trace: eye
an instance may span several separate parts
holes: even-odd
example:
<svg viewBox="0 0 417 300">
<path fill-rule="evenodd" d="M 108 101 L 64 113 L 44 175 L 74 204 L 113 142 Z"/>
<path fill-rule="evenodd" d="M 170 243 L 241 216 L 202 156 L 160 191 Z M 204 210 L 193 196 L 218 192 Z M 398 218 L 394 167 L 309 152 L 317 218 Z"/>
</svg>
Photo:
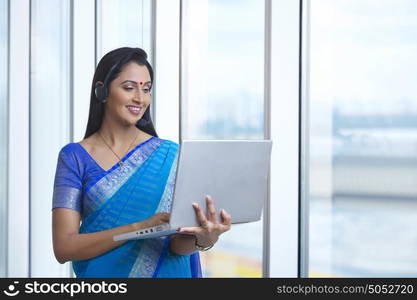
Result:
<svg viewBox="0 0 417 300">
<path fill-rule="evenodd" d="M 133 89 L 133 87 L 124 87 L 125 90 L 129 90 L 129 91 Z"/>
<path fill-rule="evenodd" d="M 150 91 L 150 89 L 149 88 L 145 88 L 142 90 L 146 93 L 149 93 Z"/>
</svg>

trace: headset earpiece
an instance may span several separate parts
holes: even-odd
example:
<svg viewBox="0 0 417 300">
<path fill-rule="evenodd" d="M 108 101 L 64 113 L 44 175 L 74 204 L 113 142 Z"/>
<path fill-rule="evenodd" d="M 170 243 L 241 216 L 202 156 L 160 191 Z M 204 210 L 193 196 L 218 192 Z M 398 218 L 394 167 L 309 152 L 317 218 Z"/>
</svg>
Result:
<svg viewBox="0 0 417 300">
<path fill-rule="evenodd" d="M 97 82 L 95 89 L 95 93 L 96 97 L 100 102 L 104 103 L 107 101 L 106 99 L 108 95 L 106 86 L 101 82 Z"/>
</svg>

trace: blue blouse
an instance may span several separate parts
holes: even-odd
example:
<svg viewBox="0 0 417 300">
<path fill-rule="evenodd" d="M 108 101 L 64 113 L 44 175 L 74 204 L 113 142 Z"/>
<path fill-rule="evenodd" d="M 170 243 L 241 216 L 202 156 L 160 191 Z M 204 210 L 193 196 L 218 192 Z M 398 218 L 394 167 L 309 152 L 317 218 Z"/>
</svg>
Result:
<svg viewBox="0 0 417 300">
<path fill-rule="evenodd" d="M 118 162 L 106 171 L 96 162 L 82 145 L 78 143 L 69 143 L 61 149 L 58 156 L 56 176 L 54 182 L 54 189 L 52 209 L 57 208 L 68 208 L 77 211 L 82 215 L 83 211 L 84 196 L 90 188 L 102 178 L 113 171 L 118 166 Z M 154 140 L 165 141 L 155 137 L 153 137 L 139 144 L 129 151 L 121 160 L 126 161 L 137 149 Z M 175 143 L 168 141 L 174 145 Z"/>
</svg>

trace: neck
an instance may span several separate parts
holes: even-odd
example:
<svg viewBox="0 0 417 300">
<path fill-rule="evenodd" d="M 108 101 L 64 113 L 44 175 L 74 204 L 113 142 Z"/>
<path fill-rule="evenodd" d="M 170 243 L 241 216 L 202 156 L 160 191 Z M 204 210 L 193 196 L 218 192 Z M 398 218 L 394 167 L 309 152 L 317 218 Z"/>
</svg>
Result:
<svg viewBox="0 0 417 300">
<path fill-rule="evenodd" d="M 101 126 L 98 132 L 105 140 L 108 145 L 115 149 L 120 148 L 127 147 L 125 146 L 131 144 L 133 140 L 137 137 L 139 138 L 143 132 L 134 125 L 128 124 L 130 125 L 121 125 L 120 123 L 110 119 L 111 118 L 104 118 Z"/>
</svg>

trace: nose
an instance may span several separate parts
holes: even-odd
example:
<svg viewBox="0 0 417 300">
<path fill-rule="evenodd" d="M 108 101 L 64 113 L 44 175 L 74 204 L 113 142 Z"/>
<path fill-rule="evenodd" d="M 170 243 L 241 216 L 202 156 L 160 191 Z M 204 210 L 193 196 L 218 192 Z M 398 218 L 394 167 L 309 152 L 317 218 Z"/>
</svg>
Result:
<svg viewBox="0 0 417 300">
<path fill-rule="evenodd" d="M 142 102 L 145 96 L 143 90 L 140 88 L 139 87 L 136 91 L 136 93 L 134 93 L 134 99 Z"/>
</svg>

